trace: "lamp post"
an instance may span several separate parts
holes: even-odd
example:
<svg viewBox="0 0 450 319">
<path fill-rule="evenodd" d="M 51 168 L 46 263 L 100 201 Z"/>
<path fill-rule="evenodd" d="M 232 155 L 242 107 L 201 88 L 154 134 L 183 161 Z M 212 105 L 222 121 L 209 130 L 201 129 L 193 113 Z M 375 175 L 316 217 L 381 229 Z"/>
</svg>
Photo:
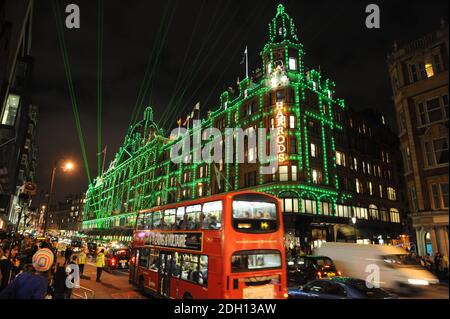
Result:
<svg viewBox="0 0 450 319">
<path fill-rule="evenodd" d="M 356 224 L 357 220 L 356 217 L 352 217 L 351 220 L 352 224 L 353 224 L 355 239 L 355 243 L 357 243 L 357 235 Z"/>
<path fill-rule="evenodd" d="M 47 198 L 47 202 L 45 214 L 44 223 L 43 235 L 45 236 L 47 231 L 48 225 L 48 219 L 50 214 L 51 204 L 51 197 L 52 197 L 55 180 L 56 170 L 57 172 L 58 165 L 60 162 L 60 160 L 56 160 L 54 164 L 52 169 L 51 178 L 50 191 Z M 74 168 L 74 163 L 70 161 L 66 161 L 62 167 L 65 172 L 71 172 Z"/>
</svg>

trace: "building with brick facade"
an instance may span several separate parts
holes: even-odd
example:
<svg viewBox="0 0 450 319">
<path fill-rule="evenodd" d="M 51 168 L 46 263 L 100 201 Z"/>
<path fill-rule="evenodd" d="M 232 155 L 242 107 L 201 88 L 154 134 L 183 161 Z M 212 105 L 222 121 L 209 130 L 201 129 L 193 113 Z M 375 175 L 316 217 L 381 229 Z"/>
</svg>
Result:
<svg viewBox="0 0 450 319">
<path fill-rule="evenodd" d="M 388 65 L 393 91 L 393 96 L 399 131 L 400 146 L 403 158 L 404 168 L 404 180 L 409 206 L 408 214 L 415 232 L 419 255 L 424 256 L 428 254 L 433 255 L 437 252 L 448 256 L 449 247 L 448 242 L 449 219 L 448 160 L 449 145 L 448 134 L 448 118 L 449 112 L 448 89 L 449 77 L 448 60 L 449 56 L 448 23 L 442 22 L 441 27 L 433 32 L 411 42 L 399 45 L 394 44 L 394 51 L 388 56 Z"/>
</svg>

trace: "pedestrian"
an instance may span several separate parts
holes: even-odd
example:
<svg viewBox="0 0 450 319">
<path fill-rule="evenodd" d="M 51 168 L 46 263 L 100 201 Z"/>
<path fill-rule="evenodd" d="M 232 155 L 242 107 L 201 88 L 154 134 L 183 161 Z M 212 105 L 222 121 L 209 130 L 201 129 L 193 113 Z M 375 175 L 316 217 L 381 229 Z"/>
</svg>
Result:
<svg viewBox="0 0 450 319">
<path fill-rule="evenodd" d="M 99 253 L 97 254 L 96 258 L 97 276 L 96 280 L 97 282 L 101 282 L 101 273 L 102 275 L 103 268 L 105 265 L 105 258 L 104 249 L 101 249 Z"/>
<path fill-rule="evenodd" d="M 64 265 L 68 264 L 70 261 L 71 256 L 73 252 L 70 246 L 68 246 L 65 251 L 64 257 L 65 255 L 65 260 Z"/>
<path fill-rule="evenodd" d="M 6 249 L 0 248 L 0 291 L 1 291 L 5 288 L 6 288 L 9 283 L 10 278 L 11 274 L 11 269 L 12 267 L 11 262 L 9 258 L 9 249 Z"/>
<path fill-rule="evenodd" d="M 86 263 L 87 256 L 86 254 L 86 250 L 84 249 L 82 249 L 78 255 L 78 265 L 80 273 L 80 277 L 84 277 L 84 267 Z"/>
<path fill-rule="evenodd" d="M 73 288 L 80 284 L 79 283 L 79 278 L 74 278 L 74 277 L 79 275 L 79 268 L 77 264 L 77 255 L 72 255 L 70 263 L 69 261 L 70 268 L 69 265 L 66 269 L 66 272 L 68 276 L 72 276 L 71 280 L 69 281 L 71 282 L 73 286 L 70 286 L 66 285 L 65 294 L 65 298 L 63 299 L 71 299 L 71 296 Z"/>
<path fill-rule="evenodd" d="M 439 278 L 440 272 L 441 256 L 439 252 L 436 252 L 434 258 L 434 270 L 435 272 L 438 276 Z"/>
<path fill-rule="evenodd" d="M 45 299 L 48 288 L 48 272 L 53 264 L 53 253 L 48 249 L 41 249 L 35 253 L 32 258 L 33 271 L 25 271 L 20 274 L 4 289 L 0 292 L 0 299 Z"/>
<path fill-rule="evenodd" d="M 54 275 L 53 280 L 53 290 L 52 288 L 53 295 L 53 299 L 65 299 L 66 290 L 67 288 L 66 284 L 67 274 L 65 268 L 66 267 L 59 266 L 59 264 L 58 263 L 57 269 Z"/>
</svg>

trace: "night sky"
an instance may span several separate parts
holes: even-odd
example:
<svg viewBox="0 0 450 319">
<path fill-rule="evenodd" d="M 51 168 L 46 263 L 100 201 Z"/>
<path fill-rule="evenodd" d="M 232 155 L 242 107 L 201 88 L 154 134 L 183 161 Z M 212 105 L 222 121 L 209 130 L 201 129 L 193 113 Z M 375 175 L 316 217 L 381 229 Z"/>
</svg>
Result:
<svg viewBox="0 0 450 319">
<path fill-rule="evenodd" d="M 177 127 L 176 118 L 188 115 L 197 101 L 201 101 L 202 113 L 217 108 L 220 92 L 245 77 L 245 66 L 240 64 L 246 44 L 248 45 L 250 70 L 262 66 L 259 54 L 268 39 L 268 24 L 275 15 L 278 1 L 270 0 L 246 1 L 212 0 L 170 0 L 162 1 L 132 0 L 104 0 L 103 77 L 103 145 L 108 145 L 107 166 L 124 140 L 153 47 L 156 42 L 161 50 L 159 59 L 150 59 L 151 66 L 156 65 L 152 84 L 145 95 L 144 103 L 153 107 L 156 121 L 160 119 L 163 113 L 171 110 L 168 104 L 173 95 L 178 100 L 182 94 L 181 112 L 174 112 L 166 129 Z M 336 83 L 337 95 L 356 109 L 372 108 L 384 113 L 391 124 L 395 125 L 391 89 L 387 71 L 386 58 L 395 39 L 399 43 L 415 39 L 439 27 L 441 18 L 448 20 L 448 0 L 420 1 L 317 1 L 285 0 L 286 10 L 293 17 L 306 53 L 306 67 L 318 68 Z M 57 36 L 55 20 L 50 0 L 35 0 L 32 53 L 35 59 L 33 101 L 40 109 L 38 136 L 39 157 L 37 183 L 42 192 L 48 191 L 52 164 L 58 158 L 70 158 L 78 164 L 76 171 L 67 175 L 58 170 L 55 198 L 61 200 L 66 194 L 85 192 L 88 182 L 83 163 Z M 98 18 L 97 1 L 90 0 L 61 1 L 61 15 L 65 21 L 64 7 L 70 3 L 78 4 L 81 11 L 81 28 L 64 31 L 92 179 L 97 175 L 97 54 Z M 379 4 L 381 11 L 381 29 L 367 29 L 365 7 L 371 3 Z M 161 30 L 167 35 L 162 46 L 160 27 L 163 16 L 167 16 Z"/>
</svg>

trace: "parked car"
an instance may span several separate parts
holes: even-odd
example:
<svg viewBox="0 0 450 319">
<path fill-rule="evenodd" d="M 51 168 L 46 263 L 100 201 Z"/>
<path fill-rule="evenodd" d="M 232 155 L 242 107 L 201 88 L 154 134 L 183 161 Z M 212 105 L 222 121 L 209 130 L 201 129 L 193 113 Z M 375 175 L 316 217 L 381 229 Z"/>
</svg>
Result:
<svg viewBox="0 0 450 319">
<path fill-rule="evenodd" d="M 105 270 L 109 272 L 116 270 L 125 270 L 129 269 L 129 262 L 131 254 L 130 253 L 130 249 L 128 248 L 111 248 L 106 251 L 105 256 Z"/>
<path fill-rule="evenodd" d="M 398 299 L 397 295 L 390 293 L 383 289 L 374 287 L 371 287 L 363 280 L 347 277 L 333 277 L 333 278 L 317 280 L 312 281 L 305 285 L 297 288 L 289 287 L 289 298 L 296 299 Z"/>
<path fill-rule="evenodd" d="M 294 286 L 303 285 L 311 281 L 316 279 L 329 278 L 336 276 L 341 276 L 341 272 L 337 269 L 333 261 L 329 257 L 323 256 L 302 256 L 287 260 L 288 284 L 290 286 Z"/>
</svg>

